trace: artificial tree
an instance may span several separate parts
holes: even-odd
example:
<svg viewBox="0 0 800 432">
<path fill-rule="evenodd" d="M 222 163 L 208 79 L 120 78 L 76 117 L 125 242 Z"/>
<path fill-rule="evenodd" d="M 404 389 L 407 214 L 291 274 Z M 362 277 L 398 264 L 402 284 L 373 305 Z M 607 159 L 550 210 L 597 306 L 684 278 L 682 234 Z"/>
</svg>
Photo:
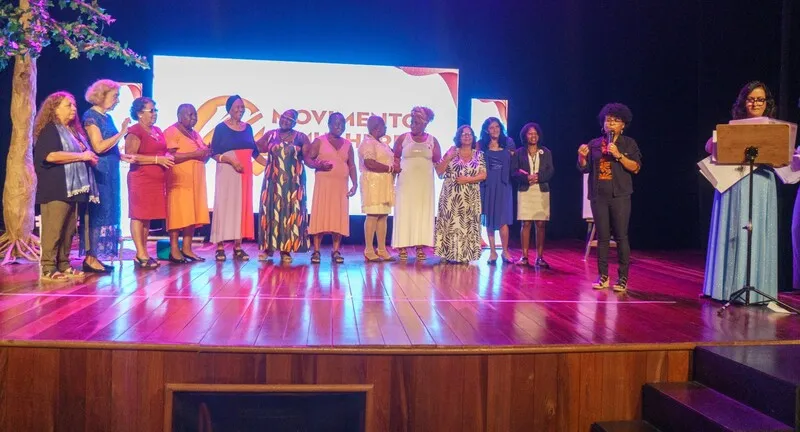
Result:
<svg viewBox="0 0 800 432">
<path fill-rule="evenodd" d="M 32 261 L 37 261 L 40 255 L 38 238 L 33 234 L 34 222 L 34 199 L 37 182 L 32 161 L 32 131 L 36 108 L 37 58 L 50 43 L 57 45 L 60 51 L 75 59 L 83 55 L 90 59 L 97 54 L 120 59 L 127 65 L 133 64 L 144 69 L 150 68 L 147 60 L 122 44 L 102 34 L 103 28 L 115 21 L 95 1 L 61 0 L 56 3 L 44 0 L 19 0 L 18 5 L 11 2 L 0 6 L 0 71 L 13 60 L 14 64 L 10 113 L 12 126 L 3 199 L 3 213 L 6 231 L 0 237 L 0 256 L 3 264 L 14 262 L 19 256 Z M 57 14 L 60 19 L 54 18 L 50 12 Z"/>
</svg>

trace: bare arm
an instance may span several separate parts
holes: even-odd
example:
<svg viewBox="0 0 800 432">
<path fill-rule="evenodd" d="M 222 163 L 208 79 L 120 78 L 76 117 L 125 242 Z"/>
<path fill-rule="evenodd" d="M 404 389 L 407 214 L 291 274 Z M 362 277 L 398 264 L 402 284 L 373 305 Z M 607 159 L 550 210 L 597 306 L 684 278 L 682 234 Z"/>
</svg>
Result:
<svg viewBox="0 0 800 432">
<path fill-rule="evenodd" d="M 197 151 L 182 153 L 174 153 L 174 162 L 177 164 L 186 161 L 191 160 L 195 160 L 204 161 L 206 153 L 206 150 L 195 150 Z"/>
<path fill-rule="evenodd" d="M 132 134 L 128 134 L 125 139 L 125 150 L 127 155 L 133 156 L 129 162 L 141 165 L 160 165 L 168 167 L 175 164 L 170 156 L 155 156 L 139 155 L 139 149 L 141 142 L 138 136 Z"/>
<path fill-rule="evenodd" d="M 123 131 L 121 131 L 109 138 L 104 140 L 102 139 L 102 135 L 99 129 L 96 125 L 90 124 L 85 127 L 86 132 L 93 150 L 98 154 L 102 154 L 108 151 L 115 146 L 116 146 L 125 133 L 127 128 L 123 128 Z"/>
<path fill-rule="evenodd" d="M 62 151 L 52 152 L 47 155 L 44 161 L 54 164 L 67 164 L 76 162 L 89 161 L 89 156 L 92 152 L 87 150 L 83 152 L 68 152 Z"/>
<path fill-rule="evenodd" d="M 708 139 L 705 145 L 705 149 L 707 153 L 712 154 L 713 154 L 714 147 L 714 143 L 715 144 L 712 137 Z"/>
<path fill-rule="evenodd" d="M 434 145 L 432 151 L 433 155 L 432 156 L 432 160 L 435 164 L 439 163 L 442 157 L 440 144 L 439 144 L 438 140 L 434 137 Z"/>
<path fill-rule="evenodd" d="M 349 170 L 349 175 L 352 185 L 349 195 L 350 196 L 354 195 L 358 185 L 357 172 L 356 166 L 354 160 L 354 152 L 352 144 L 349 149 L 348 156 L 348 162 L 347 162 Z"/>
</svg>

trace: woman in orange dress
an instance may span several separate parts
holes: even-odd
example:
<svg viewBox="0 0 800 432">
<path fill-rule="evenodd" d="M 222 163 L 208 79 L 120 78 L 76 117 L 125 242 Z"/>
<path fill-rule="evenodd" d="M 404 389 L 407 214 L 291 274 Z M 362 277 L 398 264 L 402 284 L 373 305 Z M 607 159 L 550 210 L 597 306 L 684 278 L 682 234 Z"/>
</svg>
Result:
<svg viewBox="0 0 800 432">
<path fill-rule="evenodd" d="M 205 164 L 210 155 L 210 149 L 203 142 L 198 132 L 193 129 L 197 122 L 197 111 L 191 104 L 181 104 L 177 110 L 178 122 L 166 129 L 165 134 L 168 149 L 175 156 L 175 164 L 168 173 L 167 180 L 167 227 L 170 237 L 170 262 L 181 263 L 206 260 L 194 254 L 191 247 L 195 228 L 208 224 L 210 220 L 207 202 L 206 187 Z M 179 236 L 182 232 L 183 240 L 182 247 L 179 247 Z"/>
<path fill-rule="evenodd" d="M 306 164 L 316 170 L 310 222 L 308 231 L 313 237 L 314 252 L 310 261 L 315 264 L 320 262 L 320 247 L 322 236 L 329 233 L 333 238 L 333 251 L 331 255 L 332 261 L 336 263 L 344 263 L 340 250 L 342 236 L 349 236 L 349 209 L 348 198 L 356 193 L 358 183 L 352 143 L 343 137 L 346 120 L 340 112 L 331 113 L 328 121 L 329 133 L 316 139 L 311 143 L 310 150 L 306 155 Z M 348 190 L 348 176 L 353 186 Z"/>
</svg>

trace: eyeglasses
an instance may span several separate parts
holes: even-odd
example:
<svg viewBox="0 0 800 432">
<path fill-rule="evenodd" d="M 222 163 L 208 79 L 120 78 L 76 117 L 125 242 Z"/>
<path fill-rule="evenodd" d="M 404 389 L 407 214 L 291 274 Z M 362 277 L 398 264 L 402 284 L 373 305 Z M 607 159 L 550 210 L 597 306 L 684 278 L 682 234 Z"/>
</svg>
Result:
<svg viewBox="0 0 800 432">
<path fill-rule="evenodd" d="M 614 118 L 608 117 L 610 118 L 606 118 L 605 123 L 612 124 L 614 124 L 623 123 L 622 119 Z"/>
<path fill-rule="evenodd" d="M 158 109 L 153 108 L 153 109 L 146 110 L 142 110 L 141 112 L 146 113 L 158 113 Z"/>
<path fill-rule="evenodd" d="M 460 136 L 463 137 L 471 137 L 474 135 L 470 132 L 462 132 Z"/>
<path fill-rule="evenodd" d="M 762 105 L 766 103 L 766 98 L 747 98 L 745 103 L 752 105 Z"/>
</svg>

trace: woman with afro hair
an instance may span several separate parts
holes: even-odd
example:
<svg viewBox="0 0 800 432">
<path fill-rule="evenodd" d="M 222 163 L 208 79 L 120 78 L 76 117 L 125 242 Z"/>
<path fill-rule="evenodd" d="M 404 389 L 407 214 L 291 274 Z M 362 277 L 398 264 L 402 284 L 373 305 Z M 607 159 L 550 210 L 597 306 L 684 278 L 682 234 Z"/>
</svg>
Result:
<svg viewBox="0 0 800 432">
<path fill-rule="evenodd" d="M 633 192 L 632 174 L 637 174 L 641 168 L 641 153 L 635 139 L 623 135 L 624 129 L 632 123 L 632 112 L 625 104 L 611 103 L 604 106 L 597 117 L 602 128 L 603 136 L 593 139 L 587 144 L 581 145 L 578 150 L 578 169 L 584 173 L 589 173 L 588 194 L 597 231 L 597 256 L 599 277 L 593 285 L 593 289 L 605 289 L 609 287 L 608 256 L 611 232 L 612 228 L 617 243 L 619 267 L 617 280 L 613 287 L 614 291 L 623 292 L 627 290 L 630 255 L 628 229 L 631 210 L 631 196 Z"/>
</svg>

